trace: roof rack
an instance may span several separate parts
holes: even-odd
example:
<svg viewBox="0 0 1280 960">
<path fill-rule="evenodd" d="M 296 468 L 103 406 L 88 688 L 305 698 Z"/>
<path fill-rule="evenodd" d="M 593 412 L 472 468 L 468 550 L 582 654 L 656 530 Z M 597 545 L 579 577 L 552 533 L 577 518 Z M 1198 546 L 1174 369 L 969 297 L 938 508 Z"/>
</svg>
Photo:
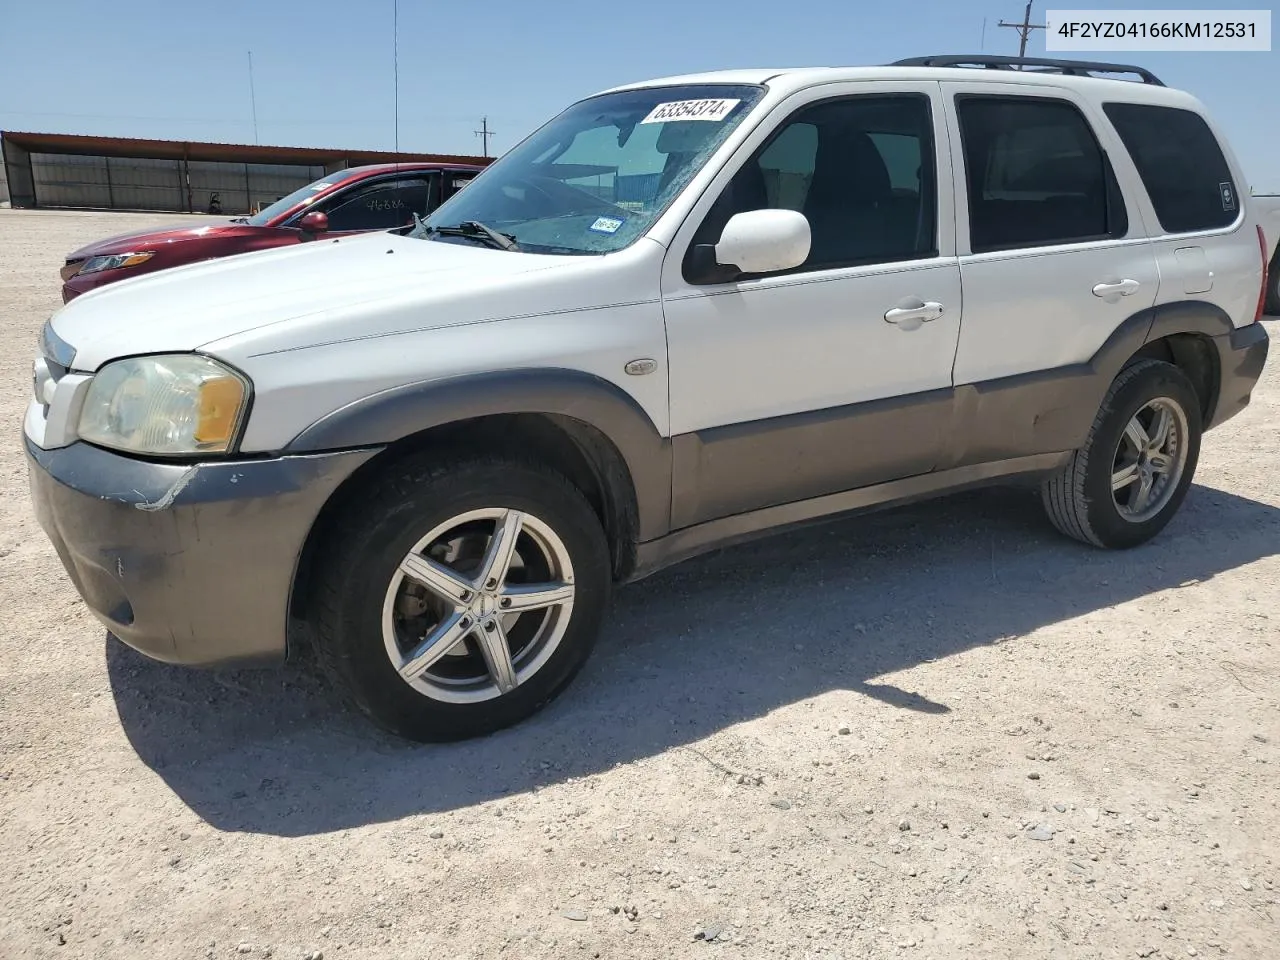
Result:
<svg viewBox="0 0 1280 960">
<path fill-rule="evenodd" d="M 1138 66 L 1108 63 L 1059 59 L 982 55 L 939 55 L 904 59 L 894 62 L 891 66 L 964 67 L 976 66 L 991 69 L 1015 70 L 1027 67 L 1035 69 L 1026 72 L 1053 73 L 1075 76 L 1089 76 L 1096 73 L 1113 74 L 1132 74 L 1140 77 L 1143 83 L 1160 86 L 1165 85 L 1148 70 Z"/>
</svg>

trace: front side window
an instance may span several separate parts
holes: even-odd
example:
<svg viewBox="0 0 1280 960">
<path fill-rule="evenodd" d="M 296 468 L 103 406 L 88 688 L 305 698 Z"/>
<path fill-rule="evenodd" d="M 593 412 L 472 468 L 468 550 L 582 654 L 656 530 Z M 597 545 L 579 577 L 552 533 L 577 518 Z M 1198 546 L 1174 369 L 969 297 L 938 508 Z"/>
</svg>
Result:
<svg viewBox="0 0 1280 960">
<path fill-rule="evenodd" d="M 327 214 L 330 231 L 366 231 L 391 229 L 413 224 L 413 213 L 423 217 L 434 206 L 438 193 L 438 177 L 384 181 L 353 189 L 325 201 L 318 208 Z"/>
<path fill-rule="evenodd" d="M 333 185 L 356 175 L 359 171 L 345 170 L 329 175 L 303 187 L 274 202 L 249 218 L 247 222 L 255 226 L 265 226 L 275 219 L 291 210 L 300 203 L 311 204 L 320 193 Z"/>
<path fill-rule="evenodd" d="M 810 223 L 811 250 L 802 270 L 922 258 L 935 255 L 935 176 L 931 113 L 928 98 L 919 95 L 853 97 L 806 106 L 793 115 L 734 176 L 700 226 L 690 247 L 717 243 L 728 220 L 735 214 L 760 209 L 789 209 L 802 213 Z"/>
<path fill-rule="evenodd" d="M 1103 107 L 1133 160 L 1150 198 L 1162 228 L 1169 233 L 1181 233 L 1227 227 L 1237 219 L 1239 207 L 1234 181 L 1221 148 L 1209 127 L 1198 114 L 1183 109 L 1126 103 L 1108 103 Z"/>
<path fill-rule="evenodd" d="M 757 86 L 708 84 L 647 88 L 602 95 L 574 104 L 484 171 L 475 181 L 449 199 L 428 220 L 428 226 L 446 228 L 474 221 L 514 238 L 521 251 L 564 254 L 601 254 L 623 249 L 644 233 L 757 103 L 764 90 Z"/>
<path fill-rule="evenodd" d="M 956 98 L 967 180 L 971 249 L 975 252 L 1068 243 L 1124 236 L 1127 231 L 1127 218 L 1122 198 L 1109 163 L 1084 117 L 1067 101 L 1024 97 L 990 97 L 963 95 Z"/>
</svg>

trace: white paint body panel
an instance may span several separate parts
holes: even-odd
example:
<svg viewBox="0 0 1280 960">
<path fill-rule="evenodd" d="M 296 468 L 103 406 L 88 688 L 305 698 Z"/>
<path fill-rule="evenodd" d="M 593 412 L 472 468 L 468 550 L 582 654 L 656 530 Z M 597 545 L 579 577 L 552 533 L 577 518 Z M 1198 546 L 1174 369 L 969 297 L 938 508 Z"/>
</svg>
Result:
<svg viewBox="0 0 1280 960">
<path fill-rule="evenodd" d="M 545 256 L 375 234 L 235 256 L 115 283 L 76 299 L 56 314 L 52 326 L 76 351 L 75 370 L 92 372 L 113 359 L 138 354 L 201 350 L 236 366 L 252 379 L 255 400 L 241 449 L 251 453 L 278 450 L 315 420 L 355 400 L 400 384 L 518 368 L 568 368 L 599 376 L 633 396 L 664 435 L 919 392 L 1086 361 L 1123 319 L 1145 306 L 1186 298 L 1185 264 L 1204 262 L 1213 285 L 1194 296 L 1217 303 L 1239 325 L 1252 320 L 1261 271 L 1254 225 L 1264 215 L 1271 244 L 1280 236 L 1278 204 L 1250 197 L 1232 228 L 1198 236 L 1163 237 L 1137 174 L 1100 107 L 1110 98 L 1205 111 L 1192 96 L 1164 88 L 1090 78 L 909 67 L 734 71 L 646 82 L 632 87 L 690 82 L 759 83 L 767 86 L 759 102 L 642 238 L 624 251 L 599 257 Z M 796 107 L 831 96 L 907 91 L 931 96 L 938 180 L 938 255 L 934 259 L 764 278 L 713 287 L 691 287 L 680 276 L 680 262 L 699 221 L 738 166 Z M 969 252 L 962 159 L 951 96 L 961 90 L 1065 97 L 1081 107 L 1107 152 L 1128 202 L 1130 234 L 1122 240 L 976 255 Z M 908 296 L 944 304 L 942 317 L 910 328 L 884 322 L 883 313 Z M 1136 279 L 1139 292 L 1109 304 L 1091 293 L 1096 282 Z M 641 357 L 657 361 L 654 373 L 628 377 L 623 367 Z M 44 430 L 40 405 L 27 420 L 28 436 Z M 1217 128 L 1237 183 L 1246 181 Z"/>
</svg>

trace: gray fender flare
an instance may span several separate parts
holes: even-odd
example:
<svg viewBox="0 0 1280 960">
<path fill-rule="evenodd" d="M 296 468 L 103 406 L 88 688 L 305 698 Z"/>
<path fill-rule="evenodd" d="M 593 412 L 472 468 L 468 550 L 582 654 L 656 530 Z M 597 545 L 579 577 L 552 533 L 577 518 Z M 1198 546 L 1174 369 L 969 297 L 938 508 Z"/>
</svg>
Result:
<svg viewBox="0 0 1280 960">
<path fill-rule="evenodd" d="M 635 498 L 638 540 L 646 540 L 667 533 L 670 519 L 671 473 L 670 444 L 640 405 L 619 387 L 593 375 L 570 369 L 522 369 L 416 382 L 395 387 L 352 402 L 319 418 L 290 442 L 284 453 L 297 454 L 388 445 L 435 427 L 488 416 L 508 414 L 541 414 L 562 416 L 590 426 L 612 444 L 630 476 Z"/>
</svg>

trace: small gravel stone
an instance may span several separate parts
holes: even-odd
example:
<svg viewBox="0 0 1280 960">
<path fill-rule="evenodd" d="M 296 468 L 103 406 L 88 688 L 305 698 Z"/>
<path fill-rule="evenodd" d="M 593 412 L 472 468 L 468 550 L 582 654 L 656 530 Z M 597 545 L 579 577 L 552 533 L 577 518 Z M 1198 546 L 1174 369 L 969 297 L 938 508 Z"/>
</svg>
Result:
<svg viewBox="0 0 1280 960">
<path fill-rule="evenodd" d="M 323 952 L 319 950 L 315 950 L 305 954 L 303 960 L 323 960 Z"/>
<path fill-rule="evenodd" d="M 1267 737 L 1261 734 L 1253 734 L 1252 736 L 1254 740 L 1260 743 L 1264 743 L 1264 744 L 1269 742 Z"/>
<path fill-rule="evenodd" d="M 438 830 L 434 830 L 429 833 L 429 837 L 432 839 L 442 839 L 444 835 L 442 831 Z"/>
<path fill-rule="evenodd" d="M 1041 776 L 1038 772 L 1033 771 L 1027 774 L 1028 779 L 1033 780 L 1040 780 Z"/>
<path fill-rule="evenodd" d="M 1246 891 L 1252 891 L 1253 887 L 1252 883 L 1247 879 L 1243 879 L 1241 882 L 1241 887 Z"/>
<path fill-rule="evenodd" d="M 587 912 L 580 908 L 569 908 L 561 911 L 561 916 L 569 920 L 579 922 L 586 921 L 588 918 Z"/>
<path fill-rule="evenodd" d="M 694 937 L 695 940 L 702 940 L 708 942 L 712 942 L 718 939 L 722 932 L 722 928 L 717 925 L 708 925 L 697 932 Z"/>
<path fill-rule="evenodd" d="M 1055 830 L 1051 827 L 1044 824 L 1040 824 L 1027 831 L 1027 835 L 1029 839 L 1037 841 L 1050 841 L 1054 838 Z"/>
<path fill-rule="evenodd" d="M 782 810 L 787 810 L 791 808 L 791 803 L 787 800 L 782 798 L 778 798 L 770 801 L 771 805 L 776 808 Z"/>
<path fill-rule="evenodd" d="M 851 729 L 847 726 L 841 726 L 837 731 L 839 735 L 847 735 L 851 734 Z"/>
<path fill-rule="evenodd" d="M 909 821 L 905 819 L 900 820 L 897 826 L 899 831 L 905 832 L 910 831 L 911 825 Z"/>
<path fill-rule="evenodd" d="M 1065 813 L 1067 809 L 1066 805 L 1061 803 L 1056 803 L 1052 805 L 1056 811 L 1060 813 Z"/>
<path fill-rule="evenodd" d="M 237 948 L 237 952 L 241 954 L 248 954 L 253 952 L 254 948 L 253 944 L 249 943 L 240 943 Z"/>
</svg>

